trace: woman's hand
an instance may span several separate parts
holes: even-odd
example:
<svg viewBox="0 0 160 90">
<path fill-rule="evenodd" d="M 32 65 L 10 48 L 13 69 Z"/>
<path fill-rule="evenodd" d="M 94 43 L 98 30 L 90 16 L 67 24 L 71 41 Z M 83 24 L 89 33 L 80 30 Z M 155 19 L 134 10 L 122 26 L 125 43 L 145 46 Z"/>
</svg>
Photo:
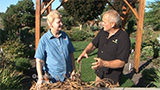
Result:
<svg viewBox="0 0 160 90">
<path fill-rule="evenodd" d="M 74 69 L 71 74 L 70 79 L 74 81 L 76 79 L 75 76 L 76 73 Z"/>
<path fill-rule="evenodd" d="M 39 90 L 40 90 L 41 86 L 43 82 L 43 80 L 38 80 L 36 84 L 36 89 Z"/>
</svg>

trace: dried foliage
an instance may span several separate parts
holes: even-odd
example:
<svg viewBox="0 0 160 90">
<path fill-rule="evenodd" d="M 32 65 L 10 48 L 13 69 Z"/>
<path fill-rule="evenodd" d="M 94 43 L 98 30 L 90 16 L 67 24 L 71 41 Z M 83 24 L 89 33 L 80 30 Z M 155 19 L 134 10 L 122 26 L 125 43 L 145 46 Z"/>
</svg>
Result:
<svg viewBox="0 0 160 90">
<path fill-rule="evenodd" d="M 102 88 L 106 89 L 108 88 L 112 88 L 114 87 L 113 82 L 112 80 L 107 78 L 97 81 L 86 82 L 82 82 L 81 77 L 81 66 L 80 64 L 80 69 L 75 73 L 77 74 L 73 75 L 73 79 L 72 80 L 64 75 L 65 76 L 67 80 L 63 82 L 59 81 L 58 81 L 55 83 L 48 83 L 50 84 L 46 83 L 43 83 L 41 87 L 41 90 L 56 90 L 54 89 L 59 90 L 90 90 L 94 89 L 93 90 Z M 31 86 L 30 90 L 38 90 L 36 87 L 36 82 L 33 82 L 32 87 Z"/>
</svg>

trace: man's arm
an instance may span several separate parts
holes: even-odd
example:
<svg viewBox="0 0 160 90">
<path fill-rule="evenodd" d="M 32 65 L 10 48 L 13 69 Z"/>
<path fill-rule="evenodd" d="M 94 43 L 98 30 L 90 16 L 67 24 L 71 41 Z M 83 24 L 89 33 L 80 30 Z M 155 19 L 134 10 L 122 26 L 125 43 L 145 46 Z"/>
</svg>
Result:
<svg viewBox="0 0 160 90">
<path fill-rule="evenodd" d="M 88 54 L 94 51 L 96 48 L 93 44 L 92 42 L 88 44 L 88 45 L 83 52 L 86 52 Z"/>
<path fill-rule="evenodd" d="M 93 44 L 92 42 L 88 44 L 88 45 L 79 57 L 78 56 L 77 62 L 80 63 L 81 59 L 84 57 L 88 58 L 88 54 L 94 51 L 96 48 Z"/>
<path fill-rule="evenodd" d="M 102 67 L 115 68 L 120 68 L 124 67 L 125 63 L 125 62 L 119 59 L 114 60 L 110 61 L 105 61 L 100 58 L 94 58 L 97 62 L 92 63 L 93 67 L 92 65 L 92 69 L 94 69 L 94 70 Z"/>
</svg>

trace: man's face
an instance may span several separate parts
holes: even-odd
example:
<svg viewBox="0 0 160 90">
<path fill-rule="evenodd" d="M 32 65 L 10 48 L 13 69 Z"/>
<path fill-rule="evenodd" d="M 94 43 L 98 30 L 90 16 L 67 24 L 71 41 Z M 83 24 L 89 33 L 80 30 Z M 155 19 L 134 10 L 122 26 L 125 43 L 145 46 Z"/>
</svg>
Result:
<svg viewBox="0 0 160 90">
<path fill-rule="evenodd" d="M 105 32 L 106 31 L 110 31 L 113 27 L 111 26 L 113 26 L 112 22 L 109 22 L 107 18 L 107 16 L 103 16 L 102 22 L 103 20 L 102 24 Z"/>
<path fill-rule="evenodd" d="M 63 24 L 60 18 L 55 18 L 51 25 L 51 29 L 52 27 L 53 29 L 58 31 L 62 30 Z"/>
</svg>

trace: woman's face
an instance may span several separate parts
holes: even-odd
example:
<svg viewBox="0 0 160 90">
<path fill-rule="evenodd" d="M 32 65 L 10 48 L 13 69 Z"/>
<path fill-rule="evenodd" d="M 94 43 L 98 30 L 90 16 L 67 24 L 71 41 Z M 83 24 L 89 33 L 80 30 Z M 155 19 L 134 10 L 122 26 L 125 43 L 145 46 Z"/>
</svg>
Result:
<svg viewBox="0 0 160 90">
<path fill-rule="evenodd" d="M 51 24 L 50 28 L 54 30 L 58 31 L 62 30 L 63 24 L 60 18 L 55 18 L 53 22 Z"/>
</svg>

